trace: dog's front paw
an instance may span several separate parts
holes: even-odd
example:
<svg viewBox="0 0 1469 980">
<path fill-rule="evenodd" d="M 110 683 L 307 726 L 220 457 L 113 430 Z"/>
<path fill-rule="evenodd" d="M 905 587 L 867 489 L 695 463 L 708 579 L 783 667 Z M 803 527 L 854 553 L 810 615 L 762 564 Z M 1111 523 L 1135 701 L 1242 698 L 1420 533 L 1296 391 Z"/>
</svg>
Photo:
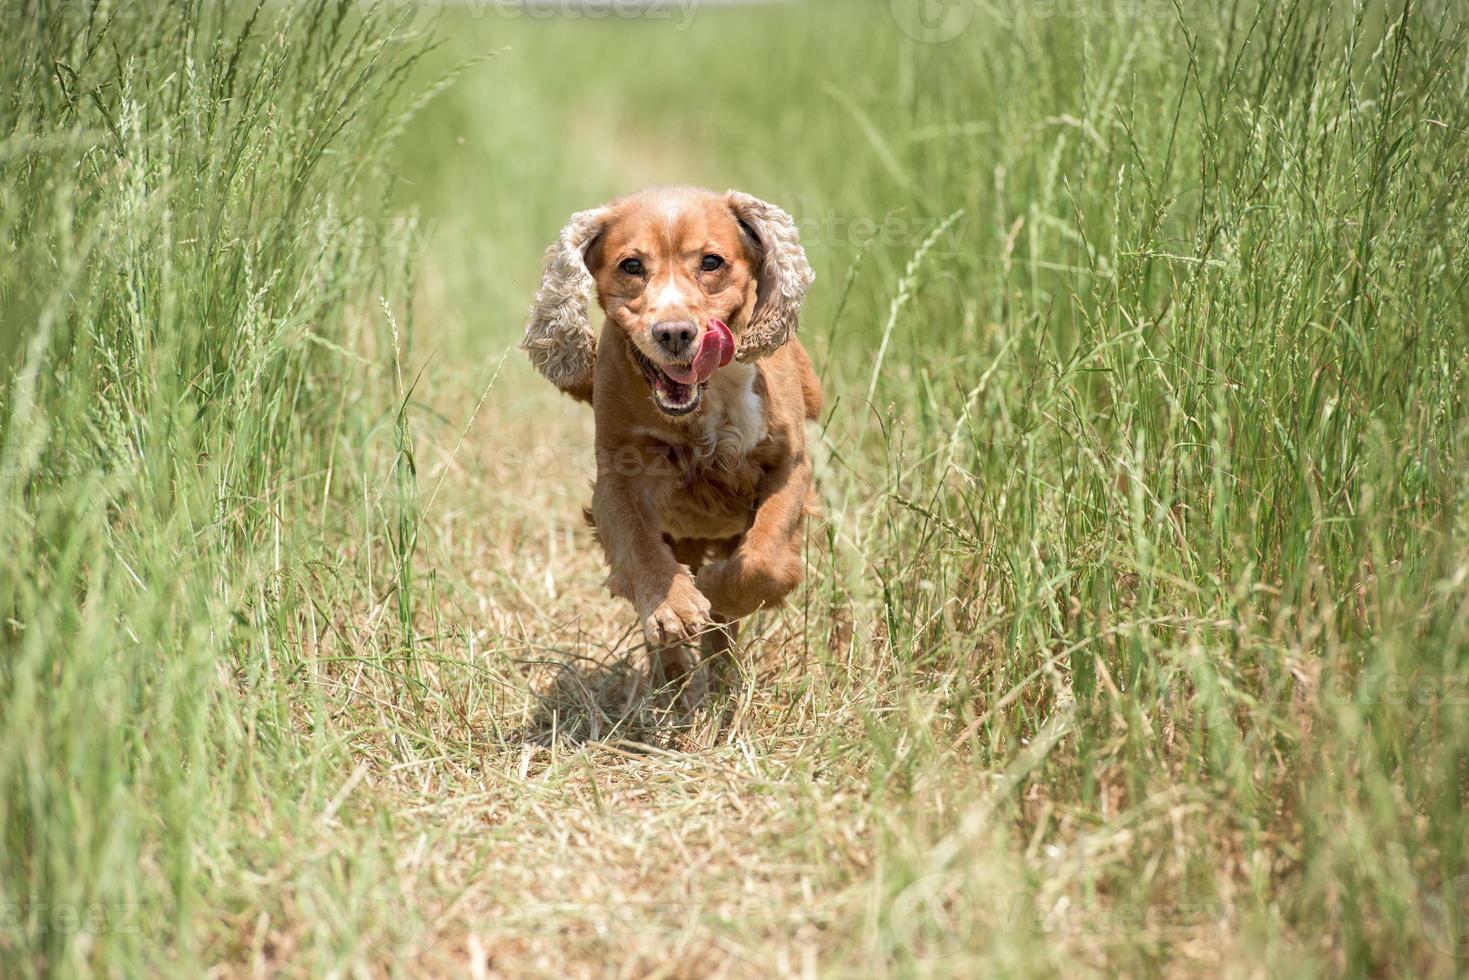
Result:
<svg viewBox="0 0 1469 980">
<path fill-rule="evenodd" d="M 697 586 L 709 598 L 714 612 L 727 622 L 740 619 L 762 608 L 779 606 L 785 598 L 801 581 L 802 567 L 798 555 L 782 556 L 779 561 L 759 562 L 748 556 L 737 556 L 730 559 L 712 562 L 701 569 L 697 577 Z"/>
<path fill-rule="evenodd" d="M 711 608 L 709 602 L 696 586 L 692 578 L 685 574 L 674 578 L 666 595 L 642 612 L 644 629 L 650 643 L 665 644 L 688 639 L 700 633 L 710 625 Z"/>
</svg>

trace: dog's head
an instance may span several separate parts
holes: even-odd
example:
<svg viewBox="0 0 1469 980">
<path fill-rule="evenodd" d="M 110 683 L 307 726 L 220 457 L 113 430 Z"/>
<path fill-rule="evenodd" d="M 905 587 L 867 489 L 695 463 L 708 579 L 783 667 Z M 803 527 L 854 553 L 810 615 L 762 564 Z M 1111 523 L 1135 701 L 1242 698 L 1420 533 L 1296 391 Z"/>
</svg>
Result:
<svg viewBox="0 0 1469 980">
<path fill-rule="evenodd" d="M 625 353 L 647 381 L 656 407 L 667 416 L 685 416 L 698 409 L 704 383 L 731 356 L 749 362 L 780 348 L 796 332 L 800 305 L 813 278 L 791 216 L 781 209 L 741 192 L 716 193 L 695 188 L 656 188 L 575 214 L 546 254 L 543 277 L 522 342 L 536 367 L 562 389 L 579 394 L 590 390 L 598 340 L 587 315 L 593 297 L 627 340 Z"/>
</svg>

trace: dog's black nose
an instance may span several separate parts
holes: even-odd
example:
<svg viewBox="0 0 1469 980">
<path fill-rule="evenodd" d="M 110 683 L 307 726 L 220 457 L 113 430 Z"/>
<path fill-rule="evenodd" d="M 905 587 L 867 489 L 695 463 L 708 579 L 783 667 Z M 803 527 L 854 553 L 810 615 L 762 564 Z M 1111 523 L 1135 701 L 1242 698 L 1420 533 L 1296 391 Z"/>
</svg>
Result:
<svg viewBox="0 0 1469 980">
<path fill-rule="evenodd" d="M 690 321 L 659 322 L 652 329 L 652 336 L 655 342 L 672 356 L 682 356 L 691 352 L 692 344 L 698 332 L 697 325 Z"/>
</svg>

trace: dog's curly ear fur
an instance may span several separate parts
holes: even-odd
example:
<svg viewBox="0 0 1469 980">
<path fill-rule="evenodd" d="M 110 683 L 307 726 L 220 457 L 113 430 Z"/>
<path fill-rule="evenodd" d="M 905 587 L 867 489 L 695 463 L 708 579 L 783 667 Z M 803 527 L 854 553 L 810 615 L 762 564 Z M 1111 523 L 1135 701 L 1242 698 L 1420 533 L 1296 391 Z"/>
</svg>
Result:
<svg viewBox="0 0 1469 980">
<path fill-rule="evenodd" d="M 743 362 L 752 361 L 773 352 L 787 342 L 797 331 L 800 305 L 815 277 L 801 246 L 795 222 L 786 211 L 750 195 L 732 190 L 726 196 L 736 217 L 754 240 L 759 256 L 757 304 L 734 356 Z"/>
<path fill-rule="evenodd" d="M 596 335 L 589 320 L 589 309 L 595 301 L 595 282 L 586 264 L 585 254 L 603 230 L 609 211 L 605 206 L 575 213 L 545 254 L 542 280 L 529 316 L 521 346 L 541 373 L 562 390 L 589 401 L 596 355 Z"/>
</svg>

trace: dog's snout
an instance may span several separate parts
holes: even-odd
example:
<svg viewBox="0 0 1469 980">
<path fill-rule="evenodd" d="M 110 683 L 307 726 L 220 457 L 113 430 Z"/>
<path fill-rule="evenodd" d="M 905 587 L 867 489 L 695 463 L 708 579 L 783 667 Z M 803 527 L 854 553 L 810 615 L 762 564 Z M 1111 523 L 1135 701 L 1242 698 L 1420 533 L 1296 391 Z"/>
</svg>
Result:
<svg viewBox="0 0 1469 980">
<path fill-rule="evenodd" d="M 654 340 L 664 351 L 674 356 L 681 356 L 691 353 L 693 342 L 698 333 L 697 324 L 687 320 L 663 322 L 654 325 L 651 332 Z"/>
</svg>

